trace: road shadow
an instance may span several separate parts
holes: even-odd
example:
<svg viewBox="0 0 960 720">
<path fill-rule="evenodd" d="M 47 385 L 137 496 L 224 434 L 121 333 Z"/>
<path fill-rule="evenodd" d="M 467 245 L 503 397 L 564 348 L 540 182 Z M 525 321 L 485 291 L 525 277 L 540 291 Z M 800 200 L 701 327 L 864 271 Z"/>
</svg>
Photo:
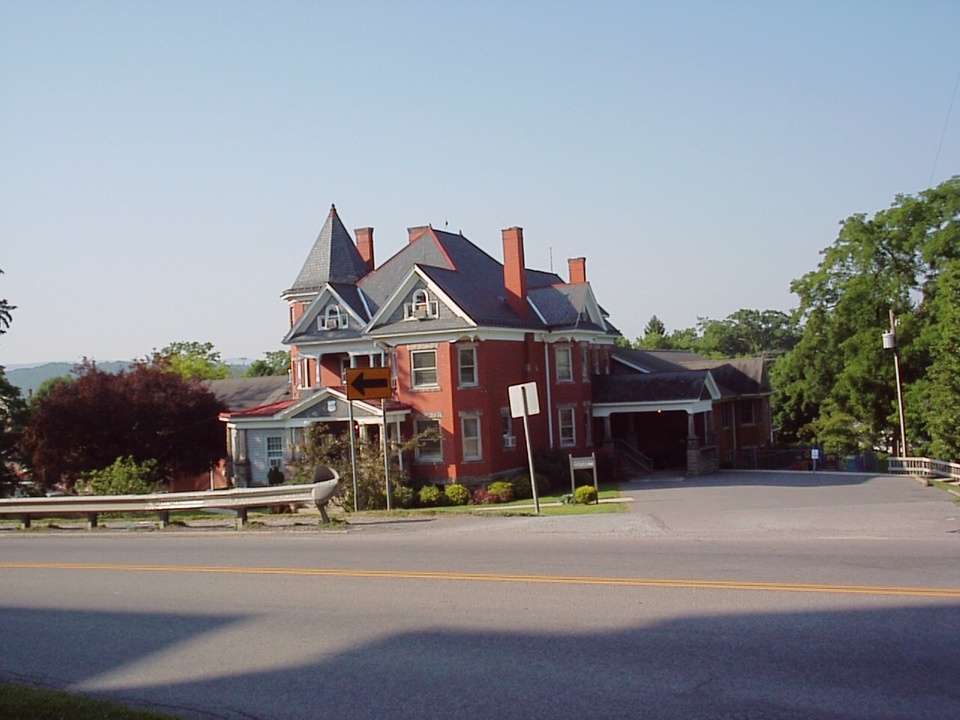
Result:
<svg viewBox="0 0 960 720">
<path fill-rule="evenodd" d="M 340 719 L 513 718 L 641 718 L 655 720 L 676 718 L 892 720 L 960 717 L 960 686 L 951 672 L 960 664 L 960 604 L 944 603 L 876 609 L 702 615 L 640 625 L 614 632 L 570 633 L 560 627 L 550 632 L 428 630 L 397 633 L 338 652 L 324 652 L 321 625 L 310 630 L 317 635 L 317 660 L 272 671 L 228 674 L 199 681 L 154 684 L 148 676 L 127 688 L 101 695 L 175 711 L 183 717 L 258 720 L 334 717 Z M 185 640 L 215 642 L 217 632 L 238 621 L 238 617 L 70 612 L 7 607 L 0 612 L 0 628 L 6 649 L 0 678 L 39 677 L 56 686 L 74 685 L 155 653 L 170 652 Z M 190 648 L 182 648 L 182 663 L 193 663 Z M 600 607 L 581 607 L 578 613 L 604 612 Z"/>
</svg>

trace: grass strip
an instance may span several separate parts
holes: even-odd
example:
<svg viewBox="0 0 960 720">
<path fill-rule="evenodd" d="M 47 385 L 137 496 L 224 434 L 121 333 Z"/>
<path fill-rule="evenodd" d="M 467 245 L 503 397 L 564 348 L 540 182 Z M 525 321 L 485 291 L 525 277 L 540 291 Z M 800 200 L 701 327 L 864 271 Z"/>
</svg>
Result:
<svg viewBox="0 0 960 720">
<path fill-rule="evenodd" d="M 149 710 L 132 708 L 103 700 L 94 699 L 61 691 L 22 686 L 13 684 L 0 684 L 0 717 L 19 720 L 176 720 L 176 716 Z"/>
</svg>

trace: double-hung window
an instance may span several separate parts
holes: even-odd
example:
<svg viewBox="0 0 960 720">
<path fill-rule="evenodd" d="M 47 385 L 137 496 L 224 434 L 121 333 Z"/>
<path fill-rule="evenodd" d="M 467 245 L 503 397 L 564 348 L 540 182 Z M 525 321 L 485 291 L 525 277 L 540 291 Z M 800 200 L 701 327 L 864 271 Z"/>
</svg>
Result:
<svg viewBox="0 0 960 720">
<path fill-rule="evenodd" d="M 436 388 L 438 384 L 437 361 L 437 353 L 436 349 L 431 349 L 427 350 L 415 350 L 410 352 L 411 362 L 412 386 L 415 389 L 426 388 Z"/>
<path fill-rule="evenodd" d="M 567 346 L 557 346 L 555 350 L 556 366 L 556 376 L 558 382 L 573 382 L 573 368 L 571 347 Z"/>
<path fill-rule="evenodd" d="M 283 440 L 282 436 L 268 436 L 266 439 L 266 446 L 267 462 L 268 468 L 280 468 L 283 462 Z"/>
<path fill-rule="evenodd" d="M 459 385 L 462 387 L 469 387 L 478 385 L 477 362 L 477 356 L 476 347 L 472 346 L 458 348 Z"/>
<path fill-rule="evenodd" d="M 575 412 L 573 407 L 568 406 L 558 408 L 558 414 L 560 438 L 560 443 L 561 447 L 568 447 L 576 445 Z"/>
<path fill-rule="evenodd" d="M 477 460 L 482 459 L 482 449 L 480 429 L 480 415 L 473 413 L 469 413 L 461 416 L 461 432 L 464 461 Z"/>
<path fill-rule="evenodd" d="M 442 448 L 440 423 L 438 419 L 421 417 L 415 419 L 414 424 L 416 436 L 427 434 L 419 439 L 415 454 L 417 462 L 429 463 L 442 461 Z"/>
</svg>

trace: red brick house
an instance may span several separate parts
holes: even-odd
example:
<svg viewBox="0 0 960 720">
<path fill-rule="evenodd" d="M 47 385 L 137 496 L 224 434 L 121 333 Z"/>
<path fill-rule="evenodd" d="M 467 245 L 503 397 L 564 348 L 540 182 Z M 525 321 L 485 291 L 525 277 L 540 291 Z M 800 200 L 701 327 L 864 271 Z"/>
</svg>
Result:
<svg viewBox="0 0 960 720">
<path fill-rule="evenodd" d="M 527 464 L 521 422 L 509 416 L 508 386 L 533 381 L 537 383 L 542 413 L 529 419 L 532 448 L 549 447 L 572 453 L 614 452 L 614 438 L 619 438 L 624 452 L 643 448 L 647 438 L 635 432 L 640 418 L 651 410 L 649 368 L 614 345 L 620 334 L 598 302 L 586 275 L 586 258 L 569 259 L 567 281 L 554 273 L 526 268 L 523 232 L 519 226 L 502 231 L 502 263 L 462 236 L 426 226 L 409 228 L 406 246 L 379 266 L 374 263 L 373 228 L 357 229 L 354 242 L 333 206 L 297 278 L 282 295 L 289 308 L 289 330 L 283 342 L 291 348 L 291 393 L 288 399 L 223 415 L 237 484 L 263 484 L 270 466 L 281 466 L 294 452 L 308 425 L 328 422 L 346 430 L 349 414 L 344 378 L 347 368 L 390 367 L 394 392 L 382 411 L 380 404 L 354 401 L 353 415 L 362 435 L 379 434 L 385 410 L 389 439 L 405 439 L 430 428 L 439 429 L 441 438 L 400 459 L 413 476 L 439 483 L 475 483 L 522 470 Z M 672 441 L 697 450 L 711 444 L 713 402 L 724 402 L 724 391 L 714 379 L 712 368 L 672 367 L 689 381 L 683 398 L 670 409 L 694 420 L 656 427 L 657 433 L 673 433 Z M 648 385 L 632 404 L 622 404 L 623 384 Z M 708 471 L 711 463 L 680 461 L 695 472 Z M 674 454 L 662 454 L 661 462 L 676 461 Z"/>
</svg>

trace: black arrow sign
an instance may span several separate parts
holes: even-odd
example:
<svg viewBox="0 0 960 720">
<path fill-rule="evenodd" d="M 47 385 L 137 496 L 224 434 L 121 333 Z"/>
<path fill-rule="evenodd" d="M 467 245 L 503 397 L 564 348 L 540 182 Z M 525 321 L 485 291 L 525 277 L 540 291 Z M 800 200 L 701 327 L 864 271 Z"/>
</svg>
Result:
<svg viewBox="0 0 960 720">
<path fill-rule="evenodd" d="M 383 394 L 383 390 L 391 386 L 387 378 L 372 378 L 364 377 L 364 373 L 360 371 L 350 384 L 350 387 L 357 391 L 357 394 L 365 397 L 369 395 L 373 395 L 378 397 Z M 380 390 L 380 392 L 366 392 L 369 390 Z"/>
</svg>

